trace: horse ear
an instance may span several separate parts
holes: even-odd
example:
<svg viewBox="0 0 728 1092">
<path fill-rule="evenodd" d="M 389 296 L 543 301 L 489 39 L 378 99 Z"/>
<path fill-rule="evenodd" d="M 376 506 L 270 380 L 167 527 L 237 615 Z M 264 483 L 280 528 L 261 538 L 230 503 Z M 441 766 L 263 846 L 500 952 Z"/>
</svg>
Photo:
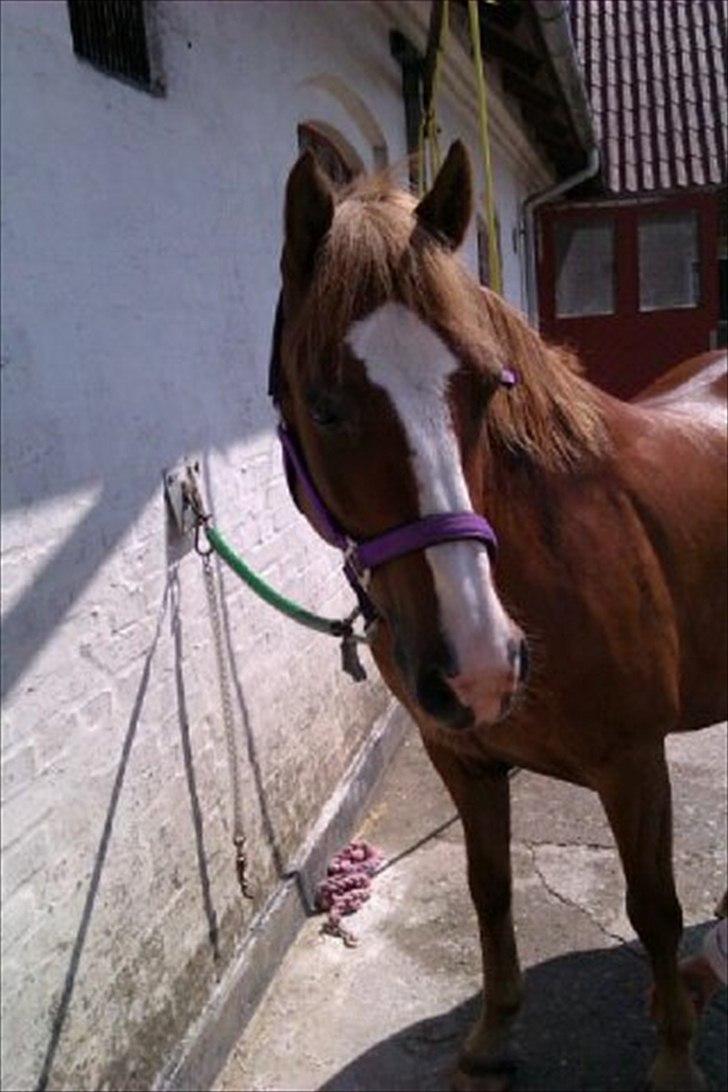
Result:
<svg viewBox="0 0 728 1092">
<path fill-rule="evenodd" d="M 461 140 L 455 140 L 451 146 L 445 161 L 440 169 L 432 187 L 416 208 L 415 215 L 423 227 L 453 250 L 457 249 L 463 241 L 472 215 L 473 201 L 472 171 L 467 151 Z"/>
<path fill-rule="evenodd" d="M 284 221 L 285 225 L 285 241 L 282 259 L 283 277 L 294 280 L 298 288 L 304 288 L 312 270 L 314 257 L 332 222 L 334 209 L 334 195 L 328 181 L 317 165 L 314 156 L 306 149 L 299 158 L 290 173 L 286 189 Z"/>
</svg>

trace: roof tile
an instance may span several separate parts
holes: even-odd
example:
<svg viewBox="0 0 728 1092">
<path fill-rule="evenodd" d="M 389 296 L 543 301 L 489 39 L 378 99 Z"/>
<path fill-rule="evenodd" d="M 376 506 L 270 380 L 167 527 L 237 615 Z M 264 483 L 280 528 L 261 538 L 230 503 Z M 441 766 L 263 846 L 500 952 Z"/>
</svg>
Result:
<svg viewBox="0 0 728 1092">
<path fill-rule="evenodd" d="M 595 129 L 603 144 L 606 187 L 613 193 L 662 190 L 718 184 L 726 181 L 725 135 L 728 95 L 724 58 L 726 47 L 728 9 L 722 0 L 571 0 L 574 35 L 583 64 L 589 46 L 592 61 L 583 72 L 595 118 Z"/>
</svg>

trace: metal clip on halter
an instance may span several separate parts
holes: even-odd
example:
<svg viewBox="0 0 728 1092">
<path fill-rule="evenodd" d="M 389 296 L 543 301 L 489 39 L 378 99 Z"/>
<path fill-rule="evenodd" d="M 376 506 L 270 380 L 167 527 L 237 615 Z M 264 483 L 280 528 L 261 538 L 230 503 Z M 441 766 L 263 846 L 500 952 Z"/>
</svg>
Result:
<svg viewBox="0 0 728 1092">
<path fill-rule="evenodd" d="M 362 614 L 361 609 L 358 605 L 349 615 L 339 621 L 333 623 L 331 631 L 333 636 L 340 636 L 341 669 L 350 676 L 354 682 L 364 681 L 367 677 L 366 673 L 359 656 L 357 645 L 361 643 L 369 644 L 371 640 L 371 634 L 367 632 L 367 626 L 363 635 L 355 633 L 353 626 L 356 619 Z"/>
<path fill-rule="evenodd" d="M 363 568 L 359 565 L 358 556 L 359 543 L 347 536 L 346 539 L 346 546 L 343 552 L 344 566 L 345 572 L 348 566 L 351 572 L 355 574 L 357 583 L 365 592 L 368 591 L 371 580 L 371 570 L 368 568 Z M 354 613 L 354 618 L 361 611 L 357 609 Z"/>
<path fill-rule="evenodd" d="M 366 672 L 361 662 L 358 651 L 358 643 L 361 641 L 350 627 L 348 632 L 343 635 L 340 646 L 341 652 L 341 664 L 343 671 L 347 673 L 355 682 L 364 681 L 367 677 Z"/>
</svg>

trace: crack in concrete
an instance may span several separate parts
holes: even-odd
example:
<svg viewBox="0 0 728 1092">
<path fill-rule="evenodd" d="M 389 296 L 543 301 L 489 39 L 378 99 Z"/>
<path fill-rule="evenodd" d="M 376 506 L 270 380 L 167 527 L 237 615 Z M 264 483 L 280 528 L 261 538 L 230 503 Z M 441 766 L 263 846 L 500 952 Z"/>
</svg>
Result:
<svg viewBox="0 0 728 1092">
<path fill-rule="evenodd" d="M 523 845 L 531 851 L 535 848 L 548 847 L 563 848 L 567 849 L 581 847 L 597 850 L 615 850 L 614 843 L 608 842 L 603 843 L 597 842 L 567 842 L 546 840 L 540 841 L 536 841 L 529 839 L 513 840 L 513 846 Z"/>
<path fill-rule="evenodd" d="M 548 893 L 563 905 L 575 910 L 587 917 L 592 924 L 607 938 L 618 942 L 629 952 L 644 963 L 644 955 L 639 951 L 633 948 L 630 941 L 620 934 L 615 933 L 605 927 L 592 913 L 589 909 L 563 895 L 548 882 L 537 860 L 536 849 L 539 845 L 551 845 L 556 843 L 534 843 L 525 842 L 519 843 L 525 846 L 530 853 L 534 869 L 537 875 Z M 573 844 L 566 843 L 565 848 Z M 600 845 L 594 848 L 605 848 Z"/>
</svg>

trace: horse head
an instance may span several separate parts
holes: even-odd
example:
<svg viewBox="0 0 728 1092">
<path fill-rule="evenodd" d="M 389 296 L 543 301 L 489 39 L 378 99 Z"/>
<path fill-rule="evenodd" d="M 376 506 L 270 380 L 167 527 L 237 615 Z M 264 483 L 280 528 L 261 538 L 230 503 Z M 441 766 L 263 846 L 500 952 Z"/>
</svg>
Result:
<svg viewBox="0 0 728 1092">
<path fill-rule="evenodd" d="M 368 541 L 393 529 L 447 513 L 488 513 L 488 474 L 483 455 L 486 418 L 491 401 L 509 397 L 503 388 L 504 358 L 484 313 L 480 290 L 454 255 L 465 237 L 472 211 L 472 171 L 463 144 L 454 143 L 430 191 L 419 203 L 380 175 L 335 192 L 309 153 L 304 153 L 291 172 L 286 192 L 279 394 L 282 417 L 296 438 L 322 503 L 353 542 Z M 503 606 L 494 581 L 494 557 L 482 540 L 447 540 L 397 556 L 373 570 L 367 592 L 390 632 L 394 658 L 410 700 L 426 715 L 452 728 L 495 722 L 506 714 L 527 670 L 525 638 Z M 299 504 L 317 525 L 308 497 L 299 495 Z"/>
</svg>

